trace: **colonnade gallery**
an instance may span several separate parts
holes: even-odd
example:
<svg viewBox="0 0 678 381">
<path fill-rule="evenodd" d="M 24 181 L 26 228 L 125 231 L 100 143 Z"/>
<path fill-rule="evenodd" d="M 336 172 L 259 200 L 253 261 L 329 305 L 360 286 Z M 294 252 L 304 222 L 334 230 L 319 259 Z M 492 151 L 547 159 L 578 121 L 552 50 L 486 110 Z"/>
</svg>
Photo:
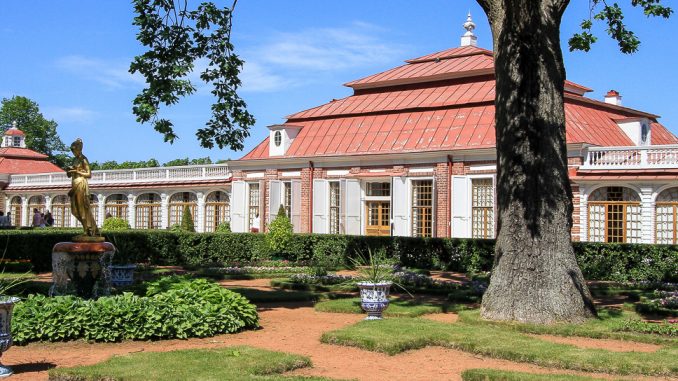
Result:
<svg viewBox="0 0 678 381">
<path fill-rule="evenodd" d="M 353 89 L 353 95 L 287 116 L 285 124 L 269 126 L 269 136 L 244 157 L 224 164 L 125 170 L 94 171 L 90 185 L 96 217 L 101 225 L 106 215 L 124 218 L 136 229 L 165 229 L 180 222 L 183 210 L 188 205 L 198 231 L 213 231 L 220 223 L 229 221 L 233 232 L 263 231 L 282 205 L 297 231 L 335 234 L 494 238 L 496 222 L 496 163 L 494 117 L 495 83 L 492 52 L 476 46 L 476 38 L 469 27 L 460 46 L 405 61 L 404 65 L 344 84 Z M 569 170 L 574 200 L 572 240 L 609 242 L 677 244 L 678 198 L 678 138 L 657 121 L 658 115 L 623 106 L 620 93 L 610 90 L 602 101 L 586 97 L 590 89 L 568 80 L 565 84 L 566 133 Z M 0 147 L 0 181 L 13 225 L 30 225 L 32 209 L 52 211 L 56 226 L 74 226 L 67 193 L 71 183 L 62 170 L 49 167 L 44 156 L 26 149 L 20 129 L 8 129 Z"/>
</svg>

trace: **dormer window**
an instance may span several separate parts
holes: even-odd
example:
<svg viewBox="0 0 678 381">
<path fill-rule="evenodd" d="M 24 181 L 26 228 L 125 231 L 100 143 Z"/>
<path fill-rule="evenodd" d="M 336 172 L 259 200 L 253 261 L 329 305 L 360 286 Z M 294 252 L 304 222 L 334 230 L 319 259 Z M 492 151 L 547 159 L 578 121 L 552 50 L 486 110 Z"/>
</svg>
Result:
<svg viewBox="0 0 678 381">
<path fill-rule="evenodd" d="M 272 125 L 268 127 L 270 131 L 269 136 L 269 156 L 284 156 L 296 137 L 302 127 L 293 125 L 283 124 L 278 125 Z"/>
<path fill-rule="evenodd" d="M 13 139 L 13 144 L 11 144 L 15 147 L 21 147 L 21 141 L 22 141 L 21 137 L 17 136 L 14 136 Z"/>
<path fill-rule="evenodd" d="M 644 146 L 649 145 L 649 137 L 650 129 L 649 125 L 646 120 L 641 123 L 641 133 L 640 144 L 638 145 Z"/>
</svg>

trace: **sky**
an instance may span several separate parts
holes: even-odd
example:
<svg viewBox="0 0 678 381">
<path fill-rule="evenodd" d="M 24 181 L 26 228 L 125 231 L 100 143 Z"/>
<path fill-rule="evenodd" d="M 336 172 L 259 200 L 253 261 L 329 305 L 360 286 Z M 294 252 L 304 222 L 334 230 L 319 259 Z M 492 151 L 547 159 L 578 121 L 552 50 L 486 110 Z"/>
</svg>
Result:
<svg viewBox="0 0 678 381">
<path fill-rule="evenodd" d="M 160 115 L 171 119 L 180 138 L 173 144 L 165 143 L 162 136 L 147 125 L 138 124 L 131 112 L 133 98 L 144 86 L 143 79 L 128 73 L 129 62 L 144 49 L 136 40 L 132 4 L 126 0 L 3 0 L 0 9 L 0 44 L 2 48 L 0 78 L 0 97 L 25 96 L 37 102 L 44 116 L 57 122 L 59 136 L 68 144 L 79 136 L 85 141 L 84 151 L 91 161 L 156 159 L 163 162 L 178 158 L 210 157 L 214 160 L 240 158 L 268 135 L 266 126 L 285 122 L 285 116 L 352 94 L 344 83 L 401 65 L 404 60 L 459 46 L 466 14 L 470 11 L 476 24 L 479 46 L 492 50 L 491 34 L 485 15 L 474 0 L 353 0 L 331 1 L 305 0 L 238 0 L 234 18 L 233 41 L 236 51 L 245 61 L 240 92 L 256 122 L 242 152 L 201 148 L 194 133 L 209 120 L 212 99 L 208 89 L 198 83 L 198 92 L 169 109 L 163 109 Z M 599 23 L 593 29 L 600 39 L 589 53 L 567 51 L 567 40 L 589 14 L 587 0 L 572 0 L 562 22 L 561 35 L 568 79 L 594 89 L 590 97 L 601 100 L 609 89 L 620 91 L 625 106 L 660 115 L 659 121 L 678 135 L 678 109 L 676 105 L 678 42 L 678 19 L 648 19 L 637 9 L 626 8 L 626 21 L 642 41 L 640 51 L 632 55 L 623 55 Z M 216 0 L 219 5 L 230 6 L 231 1 Z M 195 6 L 199 1 L 189 0 Z"/>
</svg>

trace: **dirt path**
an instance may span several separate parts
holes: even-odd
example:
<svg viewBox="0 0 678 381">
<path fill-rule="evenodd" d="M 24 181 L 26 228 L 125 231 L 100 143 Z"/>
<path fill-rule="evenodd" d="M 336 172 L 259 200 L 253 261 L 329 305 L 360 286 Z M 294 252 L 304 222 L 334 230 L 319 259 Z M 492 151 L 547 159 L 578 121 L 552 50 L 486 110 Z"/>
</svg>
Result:
<svg viewBox="0 0 678 381">
<path fill-rule="evenodd" d="M 234 345 L 245 345 L 309 356 L 315 364 L 313 368 L 297 370 L 293 374 L 322 376 L 336 378 L 377 381 L 386 380 L 460 380 L 460 373 L 465 369 L 482 367 L 541 373 L 564 373 L 560 370 L 548 369 L 532 365 L 481 357 L 455 350 L 433 347 L 392 356 L 345 347 L 322 344 L 319 339 L 322 333 L 356 323 L 362 319 L 363 315 L 323 313 L 315 311 L 309 303 L 286 303 L 275 305 L 261 305 L 259 309 L 262 329 L 230 335 L 223 335 L 204 339 L 172 340 L 153 342 L 133 342 L 94 344 L 80 342 L 33 344 L 21 347 L 12 347 L 2 358 L 2 363 L 14 367 L 16 374 L 11 380 L 47 380 L 47 368 L 55 366 L 64 367 L 97 363 L 115 355 L 121 355 L 143 351 L 165 351 L 196 348 L 213 348 Z M 268 280 L 230 281 L 232 286 L 266 287 Z M 452 323 L 456 320 L 452 314 L 439 314 L 430 318 Z"/>
</svg>

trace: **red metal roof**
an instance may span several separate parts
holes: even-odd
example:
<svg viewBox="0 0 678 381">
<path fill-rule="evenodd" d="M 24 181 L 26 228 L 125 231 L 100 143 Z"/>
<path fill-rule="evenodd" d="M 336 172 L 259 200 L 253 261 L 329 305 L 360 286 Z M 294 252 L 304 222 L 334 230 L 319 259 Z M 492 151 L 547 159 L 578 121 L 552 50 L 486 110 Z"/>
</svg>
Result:
<svg viewBox="0 0 678 381">
<path fill-rule="evenodd" d="M 6 147 L 4 148 L 0 148 L 0 157 L 28 158 L 42 160 L 47 159 L 48 156 L 34 151 L 26 148 L 10 147 Z"/>
<path fill-rule="evenodd" d="M 678 144 L 678 138 L 669 131 L 662 125 L 658 123 L 651 123 L 651 145 L 659 145 Z"/>
<path fill-rule="evenodd" d="M 288 123 L 302 127 L 284 157 L 304 157 L 350 155 L 373 153 L 393 153 L 495 147 L 494 114 L 495 80 L 492 71 L 492 52 L 474 47 L 464 47 L 451 49 L 410 60 L 403 66 L 348 83 L 355 91 L 354 95 L 288 116 Z M 614 120 L 630 117 L 646 117 L 652 120 L 652 144 L 678 144 L 678 139 L 655 120 L 655 115 L 586 98 L 582 95 L 591 89 L 568 81 L 565 85 L 570 88 L 565 96 L 566 136 L 568 143 L 584 143 L 601 146 L 632 146 L 632 142 Z M 241 159 L 268 159 L 269 143 L 267 138 Z"/>
<path fill-rule="evenodd" d="M 0 173 L 5 174 L 25 174 L 40 173 L 63 172 L 62 169 L 50 162 L 43 160 L 35 160 L 12 157 L 0 157 Z"/>
<path fill-rule="evenodd" d="M 11 136 L 25 136 L 25 133 L 22 131 L 18 129 L 14 128 L 10 128 L 5 131 L 4 135 Z"/>
</svg>

